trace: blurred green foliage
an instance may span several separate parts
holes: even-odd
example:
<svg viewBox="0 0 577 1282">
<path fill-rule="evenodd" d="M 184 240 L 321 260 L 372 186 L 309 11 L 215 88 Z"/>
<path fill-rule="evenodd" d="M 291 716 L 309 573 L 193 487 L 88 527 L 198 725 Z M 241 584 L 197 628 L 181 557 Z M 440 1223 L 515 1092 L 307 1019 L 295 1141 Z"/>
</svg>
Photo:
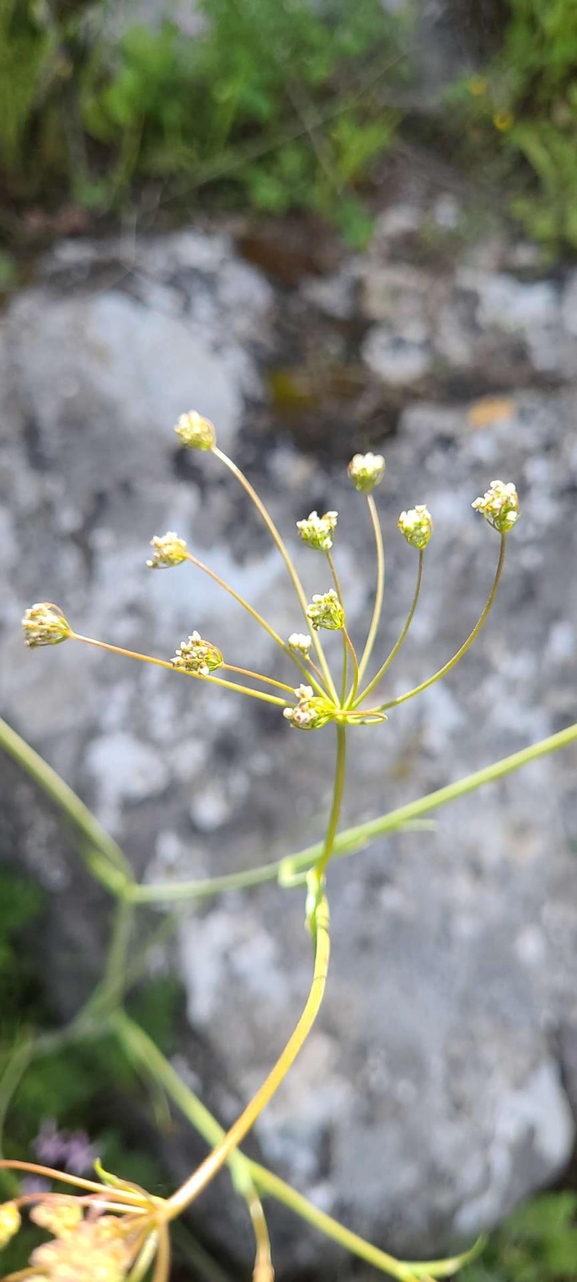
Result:
<svg viewBox="0 0 577 1282">
<path fill-rule="evenodd" d="M 392 77 L 401 74 L 402 64 L 396 57 L 401 21 L 387 13 L 379 0 L 358 0 L 354 6 L 311 6 L 307 0 L 201 0 L 193 35 L 168 19 L 157 28 L 135 26 L 113 39 L 106 2 L 70 6 L 36 0 L 0 0 L 0 164 L 12 195 L 29 198 L 63 189 L 86 206 L 109 210 L 125 202 L 135 180 L 152 179 L 162 185 L 164 197 L 190 202 L 200 188 L 208 188 L 212 199 L 229 204 L 247 204 L 275 214 L 301 208 L 335 216 L 353 241 L 366 237 L 367 219 L 354 187 L 391 143 L 398 117 L 382 98 Z"/>
<path fill-rule="evenodd" d="M 575 0 L 509 0 L 510 17 L 499 54 L 481 75 L 475 75 L 448 95 L 474 147 L 481 141 L 508 162 L 508 179 L 512 195 L 509 207 L 530 235 L 554 249 L 565 243 L 577 248 L 577 7 Z"/>
<path fill-rule="evenodd" d="M 573 1192 L 557 1192 L 536 1197 L 517 1211 L 491 1239 L 483 1255 L 462 1273 L 463 1282 L 574 1282 L 577 1270 L 577 1194 Z"/>
</svg>

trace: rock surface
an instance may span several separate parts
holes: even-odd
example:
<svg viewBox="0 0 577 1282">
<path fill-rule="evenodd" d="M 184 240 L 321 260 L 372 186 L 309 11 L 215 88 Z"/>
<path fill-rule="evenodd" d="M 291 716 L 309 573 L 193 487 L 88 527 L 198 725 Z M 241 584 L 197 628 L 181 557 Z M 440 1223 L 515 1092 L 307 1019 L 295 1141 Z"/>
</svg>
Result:
<svg viewBox="0 0 577 1282">
<path fill-rule="evenodd" d="M 375 816 L 576 720 L 577 587 L 571 574 L 576 555 L 575 284 L 516 269 L 503 243 L 435 273 L 403 261 L 390 228 L 407 231 L 407 212 L 397 206 L 383 218 L 370 257 L 343 264 L 341 284 L 276 289 L 238 257 L 228 236 L 188 232 L 139 242 L 128 260 L 120 244 L 63 243 L 44 261 L 37 282 L 13 301 L 2 319 L 0 358 L 3 593 L 0 687 L 3 712 L 93 806 L 148 881 L 191 878 L 244 868 L 290 853 L 320 836 L 330 797 L 332 732 L 304 736 L 289 728 L 276 709 L 71 643 L 48 651 L 24 652 L 17 622 L 30 601 L 56 599 L 79 632 L 166 657 L 195 626 L 233 662 L 293 679 L 267 638 L 229 597 L 190 566 L 152 574 L 144 567 L 151 535 L 174 529 L 285 635 L 303 625 L 282 564 L 234 479 L 212 457 L 181 454 L 171 429 L 177 414 L 195 404 L 218 423 L 219 439 L 249 471 L 293 549 L 309 592 L 329 587 L 321 555 L 296 546 L 294 522 L 314 507 L 339 509 L 336 550 L 353 636 L 361 642 L 371 606 L 375 569 L 364 499 L 352 491 L 333 457 L 378 437 L 378 382 L 389 379 L 395 342 L 430 354 L 420 402 L 405 386 L 397 435 L 386 442 L 387 472 L 379 497 L 388 554 L 386 608 L 379 655 L 398 633 L 413 592 L 416 556 L 395 531 L 399 509 L 426 500 L 436 519 L 421 604 L 409 639 L 387 681 L 392 698 L 444 664 L 474 623 L 490 586 L 499 539 L 469 506 L 495 475 L 517 480 L 524 519 L 511 537 L 501 594 L 482 639 L 448 679 L 392 712 L 386 726 L 354 730 L 343 824 Z M 391 1251 L 429 1255 L 472 1237 L 562 1170 L 571 1153 L 577 1100 L 577 871 L 573 844 L 577 820 L 572 753 L 542 761 L 438 813 L 434 830 L 406 832 L 330 869 L 334 956 L 326 1003 L 305 1051 L 255 1131 L 259 1153 L 309 1196 Z M 223 1121 L 229 1122 L 268 1070 L 302 1008 L 311 968 L 301 891 L 268 887 L 190 908 L 165 959 L 183 979 L 192 1034 L 182 1042 L 186 1065 Z M 341 354 L 360 341 L 369 371 L 356 395 L 372 408 L 360 430 L 346 399 L 340 403 L 340 435 L 328 467 L 296 448 L 285 424 L 267 409 L 267 367 L 285 325 L 299 318 Z M 69 1014 L 82 989 L 83 923 L 90 921 L 90 956 L 100 947 L 92 892 L 40 815 L 29 819 L 29 792 L 10 770 L 3 775 L 4 806 L 16 814 L 11 841 L 52 891 L 55 922 L 44 944 L 62 1009 Z M 347 1277 L 341 1255 L 274 1214 L 279 1276 Z M 441 361 L 471 371 L 490 400 L 449 402 Z M 200 1208 L 209 1237 L 243 1253 L 217 1198 Z M 196 1149 L 182 1137 L 177 1164 L 195 1159 Z"/>
</svg>

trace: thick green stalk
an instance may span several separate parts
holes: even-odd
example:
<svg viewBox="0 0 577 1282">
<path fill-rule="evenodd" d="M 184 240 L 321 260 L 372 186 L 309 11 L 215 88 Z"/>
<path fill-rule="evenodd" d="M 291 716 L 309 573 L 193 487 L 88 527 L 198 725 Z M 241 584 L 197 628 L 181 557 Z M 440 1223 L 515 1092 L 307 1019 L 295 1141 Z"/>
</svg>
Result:
<svg viewBox="0 0 577 1282">
<path fill-rule="evenodd" d="M 326 833 L 321 853 L 314 867 L 320 882 L 323 878 L 334 850 L 335 840 L 342 804 L 346 773 L 346 725 L 337 723 L 336 727 L 337 741 L 337 749 L 332 804 Z"/>
<path fill-rule="evenodd" d="M 0 746 L 29 776 L 59 808 L 87 844 L 88 849 L 81 847 L 81 852 L 89 865 L 91 872 L 116 895 L 121 895 L 134 881 L 133 872 L 121 849 L 76 794 L 52 768 L 6 722 L 0 719 Z"/>
<path fill-rule="evenodd" d="M 375 838 L 397 832 L 423 815 L 500 778 L 544 756 L 568 746 L 577 741 L 577 723 L 563 730 L 465 777 L 376 818 L 337 833 L 334 840 L 333 857 L 350 856 L 366 846 Z M 179 883 L 158 883 L 151 885 L 133 887 L 130 897 L 136 902 L 163 902 L 208 897 L 239 886 L 246 888 L 277 880 L 282 871 L 291 868 L 295 872 L 313 867 L 323 854 L 325 843 L 319 842 L 277 861 L 236 874 L 219 878 Z"/>
</svg>

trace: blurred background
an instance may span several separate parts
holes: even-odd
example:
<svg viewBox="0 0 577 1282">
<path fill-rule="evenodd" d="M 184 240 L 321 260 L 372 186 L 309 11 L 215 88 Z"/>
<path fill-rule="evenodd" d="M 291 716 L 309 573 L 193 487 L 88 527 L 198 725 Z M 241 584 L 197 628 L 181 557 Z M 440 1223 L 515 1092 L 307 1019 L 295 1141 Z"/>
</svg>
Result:
<svg viewBox="0 0 577 1282">
<path fill-rule="evenodd" d="M 251 476 L 293 549 L 308 592 L 327 590 L 313 552 L 296 546 L 294 523 L 313 509 L 339 509 L 337 561 L 354 638 L 362 642 L 373 600 L 375 567 L 365 504 L 346 481 L 345 464 L 358 448 L 383 451 L 388 467 L 378 498 L 386 535 L 387 587 L 379 657 L 395 640 L 413 594 L 416 555 L 395 530 L 400 510 L 426 501 L 436 522 L 418 616 L 388 683 L 391 698 L 433 673 L 466 637 L 490 589 L 499 539 L 469 508 L 495 475 L 518 484 L 524 518 L 511 536 L 501 594 L 482 639 L 447 680 L 395 711 L 385 726 L 355 732 L 343 825 L 376 816 L 577 720 L 575 589 L 577 461 L 577 8 L 568 0 L 0 0 L 0 347 L 1 713 L 79 791 L 148 882 L 211 876 L 280 858 L 320 837 L 330 794 L 332 736 L 296 736 L 273 710 L 197 684 L 185 692 L 169 674 L 76 646 L 25 653 L 18 622 L 31 601 L 57 600 L 78 632 L 166 657 L 196 627 L 235 662 L 289 679 L 248 617 L 191 566 L 152 576 L 145 567 L 150 537 L 172 529 L 286 635 L 302 625 L 283 567 L 243 493 L 212 457 L 179 450 L 172 426 L 191 407 L 215 421 L 219 442 Z M 466 1282 L 569 1282 L 577 1276 L 575 1121 L 577 1110 L 577 807 L 571 749 L 441 811 L 427 830 L 403 832 L 330 869 L 335 958 L 325 1006 L 305 1051 L 245 1147 L 350 1226 L 392 1252 L 431 1258 L 501 1225 Z M 310 963 L 301 893 L 270 886 L 171 912 L 149 909 L 142 934 L 160 932 L 130 1008 L 224 1125 L 233 1120 L 280 1050 L 306 996 Z M 110 901 L 88 878 L 59 817 L 6 757 L 0 770 L 0 1034 L 5 1051 L 31 1028 L 54 1029 L 73 1016 L 102 973 Z M 202 1157 L 204 1148 L 111 1044 L 65 1049 L 30 1066 L 10 1104 L 0 1085 L 4 1151 L 88 1174 L 96 1152 L 107 1167 L 163 1193 Z M 251 1236 L 224 1174 L 194 1209 L 178 1243 L 174 1277 L 220 1282 L 250 1276 Z M 345 1281 L 374 1276 L 279 1208 L 269 1206 L 278 1282 Z"/>
</svg>

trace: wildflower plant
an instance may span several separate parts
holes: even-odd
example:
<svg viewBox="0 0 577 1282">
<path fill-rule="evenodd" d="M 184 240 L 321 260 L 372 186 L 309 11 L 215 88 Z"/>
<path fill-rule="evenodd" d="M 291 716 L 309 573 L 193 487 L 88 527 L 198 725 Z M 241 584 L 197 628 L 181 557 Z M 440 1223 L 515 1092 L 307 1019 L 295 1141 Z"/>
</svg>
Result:
<svg viewBox="0 0 577 1282">
<path fill-rule="evenodd" d="M 401 514 L 398 528 L 418 554 L 415 588 L 404 625 L 389 653 L 373 662 L 383 605 L 384 555 L 380 519 L 372 490 L 383 480 L 385 465 L 381 455 L 356 455 L 349 466 L 350 481 L 367 503 L 376 547 L 376 582 L 374 604 L 363 649 L 358 654 L 348 632 L 346 606 L 332 553 L 338 513 L 312 514 L 298 523 L 298 532 L 319 558 L 319 590 L 309 603 L 289 550 L 269 512 L 245 475 L 217 445 L 215 426 L 195 411 L 182 415 L 175 430 L 184 447 L 204 451 L 233 474 L 257 509 L 283 561 L 295 593 L 295 626 L 307 626 L 284 640 L 271 623 L 192 552 L 175 532 L 153 537 L 148 567 L 179 570 L 188 563 L 216 580 L 274 641 L 285 663 L 297 668 L 292 684 L 279 675 L 251 671 L 229 662 L 215 644 L 194 631 L 178 646 L 172 659 L 133 652 L 77 632 L 57 606 L 47 603 L 32 605 L 23 616 L 24 640 L 31 647 L 75 641 L 161 667 L 172 673 L 274 706 L 289 729 L 333 733 L 336 747 L 332 799 L 322 842 L 266 866 L 198 882 L 140 885 L 122 851 L 63 780 L 5 723 L 0 723 L 0 744 L 62 808 L 81 836 L 88 869 L 117 900 L 105 975 L 92 997 L 63 1033 L 33 1037 L 6 1059 L 0 1089 L 4 1117 L 13 1092 L 33 1055 L 46 1054 L 62 1041 L 113 1035 L 135 1064 L 161 1087 L 208 1142 L 210 1153 L 169 1198 L 160 1198 L 107 1172 L 96 1162 L 94 1181 L 29 1162 L 2 1159 L 0 1167 L 41 1175 L 77 1189 L 76 1196 L 66 1191 L 20 1192 L 0 1207 L 0 1248 L 18 1233 L 24 1213 L 53 1237 L 34 1250 L 28 1267 L 4 1280 L 36 1282 L 141 1282 L 150 1275 L 154 1282 L 167 1282 L 170 1266 L 169 1226 L 199 1196 L 223 1166 L 228 1165 L 234 1187 L 246 1204 L 255 1238 L 254 1282 L 273 1282 L 274 1272 L 263 1198 L 271 1196 L 381 1272 L 406 1282 L 449 1276 L 474 1255 L 480 1244 L 454 1259 L 416 1263 L 397 1260 L 339 1224 L 270 1171 L 245 1157 L 240 1145 L 286 1075 L 310 1033 L 323 1000 L 330 958 L 330 919 L 326 883 L 331 859 L 353 853 L 378 834 L 393 832 L 448 801 L 577 739 L 577 725 L 382 817 L 338 833 L 345 781 L 348 736 L 363 727 L 379 727 L 397 707 L 444 677 L 463 658 L 483 628 L 495 600 L 502 573 L 508 537 L 520 514 L 515 485 L 494 481 L 483 498 L 472 503 L 499 534 L 497 564 L 488 598 L 468 637 L 440 669 L 394 699 L 377 692 L 406 639 L 418 604 L 433 519 L 423 503 Z M 224 1131 L 147 1035 L 124 1011 L 124 997 L 146 960 L 146 944 L 137 960 L 128 965 L 137 907 L 211 896 L 232 888 L 254 886 L 276 880 L 281 888 L 301 885 L 305 892 L 305 920 L 314 945 L 310 992 L 299 1021 L 268 1076 L 228 1131 Z M 340 661 L 330 663 L 320 634 L 340 633 Z"/>
</svg>

